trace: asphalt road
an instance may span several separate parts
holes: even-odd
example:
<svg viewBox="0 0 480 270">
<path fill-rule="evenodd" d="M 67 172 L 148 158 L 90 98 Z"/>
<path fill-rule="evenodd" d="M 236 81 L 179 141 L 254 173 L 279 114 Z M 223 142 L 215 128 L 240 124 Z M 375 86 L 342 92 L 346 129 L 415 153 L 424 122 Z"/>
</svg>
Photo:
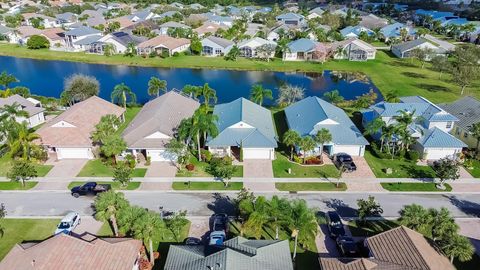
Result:
<svg viewBox="0 0 480 270">
<path fill-rule="evenodd" d="M 0 202 L 5 204 L 8 216 L 60 216 L 71 210 L 77 211 L 82 215 L 93 215 L 92 205 L 93 199 L 84 197 L 76 199 L 66 192 L 46 192 L 0 192 Z M 134 192 L 125 192 L 126 198 L 133 204 L 158 211 L 160 206 L 169 211 L 186 210 L 190 216 L 208 216 L 215 212 L 223 212 L 232 213 L 232 205 L 231 201 L 233 194 L 187 193 L 143 192 Z M 405 205 L 415 203 L 428 207 L 447 207 L 456 218 L 470 217 L 480 217 L 480 196 L 476 194 L 450 194 L 446 195 L 438 194 L 373 194 L 384 210 L 383 217 L 397 217 L 400 209 Z M 313 194 L 281 195 L 292 199 L 299 198 L 306 200 L 309 205 L 322 211 L 336 209 L 344 217 L 350 217 L 355 216 L 356 200 L 360 198 L 366 198 L 369 194 L 337 193 L 325 193 L 323 194 Z M 272 194 L 266 194 L 267 198 Z"/>
</svg>

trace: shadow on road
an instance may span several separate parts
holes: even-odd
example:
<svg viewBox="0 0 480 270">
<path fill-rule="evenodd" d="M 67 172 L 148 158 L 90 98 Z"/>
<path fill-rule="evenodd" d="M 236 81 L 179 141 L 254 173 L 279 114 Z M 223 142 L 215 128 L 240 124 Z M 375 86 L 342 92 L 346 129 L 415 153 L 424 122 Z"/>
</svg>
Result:
<svg viewBox="0 0 480 270">
<path fill-rule="evenodd" d="M 445 196 L 448 198 L 452 205 L 456 207 L 461 211 L 466 214 L 470 216 L 476 217 L 480 217 L 480 204 L 466 200 L 460 199 L 455 196 Z"/>
<path fill-rule="evenodd" d="M 234 202 L 232 198 L 231 198 L 227 195 L 223 195 L 218 193 L 214 193 L 212 197 L 213 197 L 213 202 L 207 204 L 208 209 L 209 209 L 215 213 L 227 213 L 227 215 L 231 216 L 236 214 L 236 211 Z"/>
<path fill-rule="evenodd" d="M 328 200 L 324 200 L 323 203 L 325 203 L 326 207 L 330 208 L 336 211 L 342 218 L 347 217 L 353 217 L 357 216 L 357 210 L 351 207 L 342 200 L 333 198 Z"/>
</svg>

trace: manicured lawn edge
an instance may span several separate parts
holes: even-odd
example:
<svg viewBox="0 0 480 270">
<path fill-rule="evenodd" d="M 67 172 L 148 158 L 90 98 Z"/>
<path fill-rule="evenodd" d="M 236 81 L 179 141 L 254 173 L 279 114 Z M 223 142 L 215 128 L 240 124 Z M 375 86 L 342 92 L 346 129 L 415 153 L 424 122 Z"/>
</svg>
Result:
<svg viewBox="0 0 480 270">
<path fill-rule="evenodd" d="M 78 174 L 77 177 L 113 177 L 113 172 L 114 168 L 107 165 L 102 162 L 102 161 L 98 159 L 94 159 L 88 161 Z M 135 168 L 132 173 L 131 177 L 144 177 L 147 171 L 147 168 Z"/>
<path fill-rule="evenodd" d="M 340 182 L 338 188 L 336 187 L 336 183 L 324 182 L 277 182 L 276 184 L 275 182 L 275 187 L 280 191 L 343 191 L 347 190 L 347 186 L 344 182 Z"/>
<path fill-rule="evenodd" d="M 26 181 L 25 183 L 25 187 L 22 186 L 21 182 L 16 182 L 11 181 L 7 182 L 0 182 L 0 190 L 28 190 L 33 188 L 39 183 L 35 181 Z"/>
<path fill-rule="evenodd" d="M 445 184 L 446 190 L 441 190 L 436 188 L 435 183 L 411 183 L 399 182 L 396 182 L 392 183 L 381 183 L 381 186 L 385 189 L 392 192 L 448 192 L 452 191 L 452 187 L 448 184 Z"/>
<path fill-rule="evenodd" d="M 205 182 L 185 182 L 181 181 L 183 182 L 173 182 L 172 185 L 172 189 L 175 190 L 241 190 L 243 187 L 243 182 L 230 182 L 226 188 L 223 182 L 211 182 L 213 181 Z"/>
<path fill-rule="evenodd" d="M 101 184 L 110 184 L 114 190 L 134 190 L 138 189 L 141 184 L 141 182 L 133 181 L 128 183 L 127 187 L 121 187 L 120 183 L 119 182 L 115 182 L 101 181 L 96 183 Z M 89 181 L 74 181 L 69 183 L 68 187 L 69 191 L 73 187 L 82 185 L 88 182 Z"/>
</svg>

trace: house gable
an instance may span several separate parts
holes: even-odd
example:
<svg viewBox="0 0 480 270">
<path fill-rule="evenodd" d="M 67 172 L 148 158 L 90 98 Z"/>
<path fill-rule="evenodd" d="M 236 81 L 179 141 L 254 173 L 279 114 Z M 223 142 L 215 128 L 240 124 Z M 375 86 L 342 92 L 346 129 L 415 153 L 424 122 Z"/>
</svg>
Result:
<svg viewBox="0 0 480 270">
<path fill-rule="evenodd" d="M 254 128 L 254 127 L 242 121 L 237 123 L 233 125 L 232 125 L 229 127 L 227 128 Z"/>
<path fill-rule="evenodd" d="M 50 127 L 61 128 L 71 128 L 76 127 L 76 126 L 65 121 L 58 121 L 60 122 L 56 123 Z"/>
<path fill-rule="evenodd" d="M 155 132 L 145 137 L 145 139 L 170 139 L 171 137 L 159 131 L 158 131 L 156 132 Z"/>
</svg>

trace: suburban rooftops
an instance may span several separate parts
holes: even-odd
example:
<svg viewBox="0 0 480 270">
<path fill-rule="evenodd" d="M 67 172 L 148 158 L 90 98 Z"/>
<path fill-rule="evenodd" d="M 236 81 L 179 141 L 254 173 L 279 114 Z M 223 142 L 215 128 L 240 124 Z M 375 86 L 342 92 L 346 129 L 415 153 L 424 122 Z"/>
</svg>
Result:
<svg viewBox="0 0 480 270">
<path fill-rule="evenodd" d="M 458 118 L 460 120 L 455 124 L 467 131 L 473 124 L 480 122 L 480 101 L 473 97 L 468 96 L 449 104 L 444 104 L 438 105 L 446 111 Z"/>
</svg>

